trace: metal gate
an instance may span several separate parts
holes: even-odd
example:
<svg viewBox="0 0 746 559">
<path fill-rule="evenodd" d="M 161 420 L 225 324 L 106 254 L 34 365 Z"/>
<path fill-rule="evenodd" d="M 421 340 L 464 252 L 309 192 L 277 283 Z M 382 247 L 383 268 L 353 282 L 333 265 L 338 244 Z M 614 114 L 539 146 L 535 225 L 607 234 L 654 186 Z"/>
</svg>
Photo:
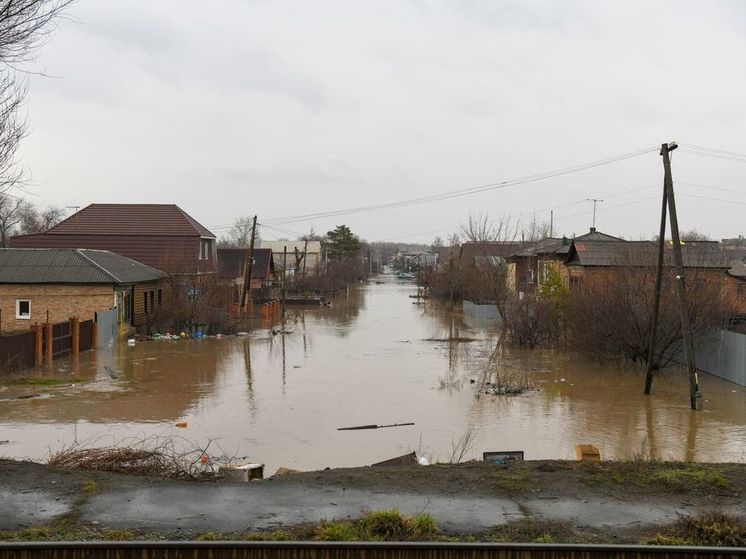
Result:
<svg viewBox="0 0 746 559">
<path fill-rule="evenodd" d="M 101 348 L 108 347 L 114 344 L 117 339 L 118 315 L 118 309 L 114 308 L 107 311 L 100 311 L 96 313 L 97 343 L 97 348 Z"/>
</svg>

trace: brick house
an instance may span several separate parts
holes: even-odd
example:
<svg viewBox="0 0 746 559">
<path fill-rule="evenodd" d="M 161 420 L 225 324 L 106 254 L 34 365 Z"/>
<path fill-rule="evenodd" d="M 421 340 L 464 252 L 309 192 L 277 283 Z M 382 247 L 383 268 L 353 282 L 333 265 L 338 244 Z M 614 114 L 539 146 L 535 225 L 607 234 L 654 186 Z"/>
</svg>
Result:
<svg viewBox="0 0 746 559">
<path fill-rule="evenodd" d="M 110 251 L 169 273 L 208 273 L 217 271 L 216 236 L 176 205 L 170 204 L 92 204 L 82 209 L 43 233 L 15 236 L 10 239 L 10 247 L 15 248 L 78 248 Z"/>
<path fill-rule="evenodd" d="M 120 325 L 139 326 L 145 324 L 148 316 L 156 311 L 166 297 L 167 284 L 163 281 L 166 275 L 159 270 L 111 252 L 85 249 L 0 249 L 0 322 L 3 332 L 26 330 L 33 323 L 60 322 L 76 316 L 83 320 L 93 319 L 96 312 L 118 308 Z"/>
</svg>

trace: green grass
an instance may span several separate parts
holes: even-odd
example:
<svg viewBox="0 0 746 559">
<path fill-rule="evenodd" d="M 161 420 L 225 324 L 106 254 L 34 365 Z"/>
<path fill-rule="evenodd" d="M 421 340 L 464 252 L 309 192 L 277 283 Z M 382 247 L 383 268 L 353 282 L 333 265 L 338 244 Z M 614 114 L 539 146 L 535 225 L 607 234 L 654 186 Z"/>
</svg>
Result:
<svg viewBox="0 0 746 559">
<path fill-rule="evenodd" d="M 573 532 L 571 525 L 559 522 L 539 522 L 529 519 L 524 519 L 499 526 L 480 536 L 480 541 L 531 543 L 545 543 L 570 542 L 577 539 Z"/>
<path fill-rule="evenodd" d="M 200 534 L 195 537 L 195 541 L 221 541 L 225 539 L 221 534 L 214 532 L 207 532 Z"/>
<path fill-rule="evenodd" d="M 406 518 L 397 510 L 386 510 L 366 513 L 359 521 L 359 533 L 369 535 L 371 540 L 392 540 L 397 541 L 402 540 L 408 531 L 408 523 Z"/>
<path fill-rule="evenodd" d="M 410 526 L 411 533 L 414 538 L 417 539 L 431 538 L 438 533 L 438 528 L 434 518 L 429 514 L 423 513 L 418 515 L 411 520 Z"/>
<path fill-rule="evenodd" d="M 509 493 L 516 493 L 528 490 L 532 487 L 532 482 L 530 474 L 528 470 L 524 468 L 518 469 L 514 469 L 514 467 L 501 467 L 494 473 L 493 482 L 497 488 Z"/>
<path fill-rule="evenodd" d="M 701 464 L 687 463 L 647 462 L 635 461 L 633 462 L 618 462 L 596 463 L 586 466 L 590 474 L 587 478 L 589 482 L 594 483 L 610 482 L 621 485 L 630 485 L 643 487 L 652 486 L 674 493 L 689 492 L 703 492 L 725 490 L 731 488 L 731 482 L 717 466 Z"/>
<path fill-rule="evenodd" d="M 356 541 L 360 539 L 357 528 L 353 522 L 339 521 L 334 522 L 322 522 L 319 527 L 316 533 L 316 539 L 324 541 Z"/>
<path fill-rule="evenodd" d="M 99 487 L 96 481 L 92 480 L 86 480 L 83 484 L 82 489 L 84 493 L 89 494 L 93 494 L 98 493 Z"/>
<path fill-rule="evenodd" d="M 315 539 L 327 541 L 408 541 L 431 540 L 438 538 L 438 528 L 432 516 L 425 513 L 412 517 L 404 516 L 398 510 L 369 511 L 359 519 L 352 521 L 346 521 L 322 522 L 316 530 Z"/>
<path fill-rule="evenodd" d="M 692 516 L 681 517 L 673 527 L 665 533 L 659 533 L 642 542 L 649 545 L 680 545 L 703 546 L 746 547 L 746 522 L 719 512 L 710 512 Z"/>
<path fill-rule="evenodd" d="M 247 532 L 240 535 L 237 539 L 244 541 L 291 541 L 296 538 L 290 532 L 283 530 L 276 530 L 271 532 Z"/>
</svg>

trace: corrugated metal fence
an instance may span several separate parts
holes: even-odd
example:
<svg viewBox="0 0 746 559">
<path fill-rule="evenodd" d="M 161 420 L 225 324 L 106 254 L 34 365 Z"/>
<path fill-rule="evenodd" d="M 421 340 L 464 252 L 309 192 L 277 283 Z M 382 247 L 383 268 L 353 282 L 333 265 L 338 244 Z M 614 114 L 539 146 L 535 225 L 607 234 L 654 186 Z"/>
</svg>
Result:
<svg viewBox="0 0 746 559">
<path fill-rule="evenodd" d="M 0 338 L 0 369 L 4 372 L 10 372 L 34 366 L 35 358 L 34 352 L 35 346 L 35 333 L 32 331 L 22 333 Z"/>
<path fill-rule="evenodd" d="M 699 559 L 744 557 L 745 549 L 650 546 L 579 545 L 569 544 L 393 543 L 315 542 L 94 542 L 88 543 L 65 542 L 61 543 L 38 543 L 0 544 L 0 559 L 34 558 L 53 559 L 90 559 L 94 558 L 115 559 L 221 559 L 225 558 L 280 559 L 484 559 L 590 559 L 601 558 L 624 559 Z"/>
<path fill-rule="evenodd" d="M 746 386 L 746 335 L 731 331 L 719 330 L 697 341 L 696 346 L 696 364 L 698 369 L 742 386 Z M 676 360 L 683 360 L 682 357 Z"/>
</svg>

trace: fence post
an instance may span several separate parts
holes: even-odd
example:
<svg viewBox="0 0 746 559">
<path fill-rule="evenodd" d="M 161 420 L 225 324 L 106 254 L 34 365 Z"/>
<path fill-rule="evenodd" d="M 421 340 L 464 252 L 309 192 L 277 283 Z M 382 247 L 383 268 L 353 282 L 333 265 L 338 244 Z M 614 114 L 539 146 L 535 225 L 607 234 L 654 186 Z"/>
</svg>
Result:
<svg viewBox="0 0 746 559">
<path fill-rule="evenodd" d="M 46 342 L 46 362 L 47 366 L 51 368 L 53 359 L 53 326 L 51 322 L 47 322 L 43 325 L 44 329 Z"/>
<path fill-rule="evenodd" d="M 80 327 L 79 318 L 76 316 L 69 318 L 70 323 L 71 339 L 71 353 L 73 357 L 79 356 L 80 342 Z"/>
<path fill-rule="evenodd" d="M 42 364 L 43 356 L 43 329 L 42 325 L 35 324 L 31 326 L 31 329 L 34 333 L 34 366 L 39 368 Z"/>
</svg>

